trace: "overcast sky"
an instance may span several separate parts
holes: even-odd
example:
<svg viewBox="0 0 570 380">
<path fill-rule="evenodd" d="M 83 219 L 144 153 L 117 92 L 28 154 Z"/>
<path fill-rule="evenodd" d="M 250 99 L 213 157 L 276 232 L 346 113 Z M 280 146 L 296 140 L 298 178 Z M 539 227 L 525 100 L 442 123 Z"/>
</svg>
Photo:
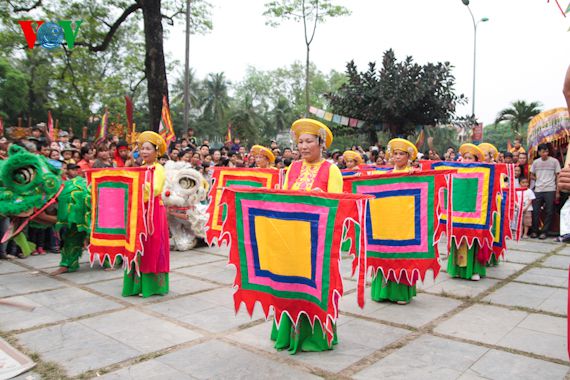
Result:
<svg viewBox="0 0 570 380">
<path fill-rule="evenodd" d="M 396 1 L 374 0 L 335 0 L 336 4 L 344 5 L 353 12 L 350 16 L 331 19 L 318 26 L 311 53 L 311 59 L 321 71 L 328 72 L 332 69 L 343 72 L 348 61 L 354 59 L 361 71 L 365 70 L 368 62 L 375 61 L 380 64 L 383 51 L 393 48 L 399 60 L 410 54 L 419 63 L 448 61 L 455 65 L 456 91 L 471 98 L 473 74 L 473 23 L 466 6 L 459 0 L 414 0 Z M 477 35 L 476 114 L 485 124 L 493 122 L 498 111 L 509 106 L 514 100 L 540 101 L 546 109 L 565 105 L 561 90 L 565 72 L 570 62 L 570 17 L 564 18 L 553 0 L 549 3 L 545 0 L 472 0 L 470 6 L 476 19 L 488 17 L 490 21 L 478 24 Z M 224 72 L 231 81 L 241 81 L 249 64 L 265 71 L 288 65 L 296 60 L 304 60 L 305 55 L 302 24 L 287 22 L 276 28 L 266 26 L 263 14 L 265 0 L 209 0 L 213 6 L 213 31 L 205 36 L 191 36 L 190 62 L 200 78 L 211 72 Z M 173 57 L 184 63 L 184 41 L 183 26 L 179 24 L 170 32 L 166 45 Z M 470 103 L 457 109 L 459 115 L 469 114 L 472 108 Z M 559 0 L 565 10 L 570 0 Z"/>
</svg>

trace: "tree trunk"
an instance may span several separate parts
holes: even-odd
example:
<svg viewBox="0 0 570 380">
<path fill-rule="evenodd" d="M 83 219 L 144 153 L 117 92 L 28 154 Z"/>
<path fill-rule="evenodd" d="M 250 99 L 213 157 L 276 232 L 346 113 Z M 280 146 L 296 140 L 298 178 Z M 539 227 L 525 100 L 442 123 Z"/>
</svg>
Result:
<svg viewBox="0 0 570 380">
<path fill-rule="evenodd" d="M 161 118 L 162 106 L 162 98 L 165 94 L 168 100 L 168 89 L 163 44 L 163 32 L 161 10 L 161 0 L 140 0 L 143 13 L 144 23 L 145 45 L 146 49 L 145 58 L 145 72 L 147 80 L 149 105 L 149 114 L 150 122 L 149 129 L 157 132 Z"/>
<path fill-rule="evenodd" d="M 308 43 L 306 46 L 306 59 L 305 80 L 305 97 L 306 103 L 305 116 L 307 117 L 309 113 L 310 104 L 309 101 L 309 71 L 310 57 L 309 59 L 310 53 L 310 46 Z"/>
<path fill-rule="evenodd" d="M 366 133 L 368 137 L 368 143 L 371 145 L 376 145 L 376 144 L 378 141 L 378 139 L 375 126 L 367 123 L 366 129 Z"/>
</svg>

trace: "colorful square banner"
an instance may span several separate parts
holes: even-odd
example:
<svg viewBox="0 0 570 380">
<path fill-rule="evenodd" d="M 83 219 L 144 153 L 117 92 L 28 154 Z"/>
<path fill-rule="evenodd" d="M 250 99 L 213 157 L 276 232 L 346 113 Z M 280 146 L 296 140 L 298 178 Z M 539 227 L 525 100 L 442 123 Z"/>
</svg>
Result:
<svg viewBox="0 0 570 380">
<path fill-rule="evenodd" d="M 225 217 L 225 213 L 224 209 L 220 204 L 221 195 L 224 188 L 240 187 L 261 188 L 273 189 L 280 186 L 282 174 L 278 169 L 243 168 L 215 167 L 212 177 L 213 181 L 209 194 L 209 204 L 207 209 L 208 217 L 206 236 L 206 241 L 209 245 L 218 244 L 222 229 L 222 225 Z"/>
<path fill-rule="evenodd" d="M 152 211 L 144 201 L 145 183 L 152 183 L 153 179 L 154 168 L 118 168 L 114 169 L 92 169 L 87 171 L 87 179 L 91 189 L 91 214 L 92 225 L 88 250 L 90 254 L 90 260 L 92 264 L 98 259 L 100 265 L 107 257 L 113 266 L 117 256 L 121 256 L 126 267 L 131 268 L 131 264 L 142 251 L 142 238 L 147 232 L 147 219 Z"/>
<path fill-rule="evenodd" d="M 319 321 L 330 340 L 334 336 L 333 327 L 338 316 L 338 302 L 343 293 L 342 280 L 339 267 L 342 230 L 348 219 L 360 226 L 364 221 L 367 197 L 349 194 L 334 194 L 318 192 L 291 191 L 232 187 L 224 189 L 221 202 L 228 207 L 227 219 L 223 225 L 222 239 L 230 241 L 230 263 L 236 266 L 234 305 L 237 312 L 243 302 L 250 316 L 256 303 L 260 303 L 267 318 L 271 307 L 275 312 L 275 320 L 279 323 L 283 313 L 288 314 L 296 325 L 301 314 L 306 314 L 312 323 Z M 363 305 L 364 283 L 363 277 L 358 286 L 359 303 Z M 364 253 L 358 257 L 364 258 Z"/>
</svg>

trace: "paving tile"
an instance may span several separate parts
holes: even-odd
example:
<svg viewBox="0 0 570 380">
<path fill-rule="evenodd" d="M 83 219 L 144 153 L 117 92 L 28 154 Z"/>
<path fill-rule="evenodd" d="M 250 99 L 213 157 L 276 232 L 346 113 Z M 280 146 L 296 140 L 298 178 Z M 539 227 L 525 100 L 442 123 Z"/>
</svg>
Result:
<svg viewBox="0 0 570 380">
<path fill-rule="evenodd" d="M 10 298 L 8 300 L 36 307 L 32 312 L 0 305 L 0 328 L 4 330 L 13 330 L 27 328 L 58 321 L 122 307 L 120 304 L 95 295 L 83 290 L 72 288 L 65 288 L 55 290 Z"/>
<path fill-rule="evenodd" d="M 80 323 L 96 331 L 111 337 L 120 342 L 133 348 L 145 353 L 156 351 L 175 345 L 193 340 L 201 336 L 201 335 L 186 328 L 153 316 L 134 310 L 125 310 L 81 320 Z"/>
<path fill-rule="evenodd" d="M 64 287 L 63 283 L 47 276 L 36 272 L 21 272 L 19 273 L 8 274 L 0 276 L 0 297 L 14 296 L 31 292 L 49 290 Z"/>
<path fill-rule="evenodd" d="M 390 302 L 376 302 L 371 300 L 369 289 L 366 294 L 364 309 L 357 306 L 357 297 L 355 293 L 343 296 L 340 301 L 339 306 L 340 312 L 347 312 L 354 314 L 407 325 L 415 327 L 419 327 L 437 318 L 459 306 L 461 302 L 453 299 L 438 296 L 426 293 L 418 293 L 408 305 L 400 305 Z"/>
<path fill-rule="evenodd" d="M 570 266 L 570 256 L 556 255 L 552 255 L 545 260 L 542 265 L 546 267 L 551 267 L 568 270 Z"/>
<path fill-rule="evenodd" d="M 426 292 L 438 295 L 447 295 L 447 294 L 459 297 L 474 297 L 494 286 L 499 281 L 491 278 L 484 278 L 479 281 L 474 281 L 457 278 L 452 278 L 448 275 L 444 273 L 436 279 L 436 283 L 432 286 L 427 287 L 423 289 Z"/>
<path fill-rule="evenodd" d="M 39 269 L 43 269 L 56 267 L 59 265 L 61 257 L 59 254 L 51 254 L 33 256 L 28 256 L 26 259 L 20 260 L 21 263 L 34 268 Z M 86 255 L 81 255 L 84 256 Z"/>
<path fill-rule="evenodd" d="M 244 307 L 236 314 L 232 306 L 227 307 L 216 305 L 216 306 L 180 317 L 174 317 L 175 319 L 201 327 L 208 331 L 216 333 L 236 328 L 241 325 L 246 324 L 258 319 L 262 316 L 254 314 L 254 316 L 250 318 Z"/>
<path fill-rule="evenodd" d="M 563 270 L 547 268 L 536 268 L 532 268 L 526 272 L 519 276 L 515 278 L 515 281 L 519 281 L 537 284 L 540 285 L 546 285 L 562 287 L 568 289 L 568 270 Z"/>
<path fill-rule="evenodd" d="M 114 279 L 123 278 L 123 272 L 122 268 L 118 267 L 114 270 L 105 270 L 97 264 L 92 267 L 86 265 L 80 266 L 79 270 L 75 272 L 67 273 L 62 274 L 61 277 L 74 283 L 79 284 L 83 284 Z"/>
<path fill-rule="evenodd" d="M 96 378 L 102 380 L 112 380 L 131 379 L 136 380 L 140 379 L 155 380 L 187 380 L 194 379 L 193 377 L 158 361 L 159 360 L 154 359 L 140 363 L 139 363 L 105 375 Z"/>
<path fill-rule="evenodd" d="M 213 262 L 220 262 L 222 263 L 228 259 L 210 253 L 206 253 L 201 251 L 192 250 L 187 252 L 171 252 L 170 259 L 170 265 L 171 269 L 175 269 L 189 266 L 196 265 Z"/>
<path fill-rule="evenodd" d="M 373 322 L 367 321 L 357 318 L 350 318 L 341 324 L 340 322 L 337 330 L 339 342 L 332 351 L 324 352 L 304 352 L 301 354 L 291 356 L 292 359 L 301 362 L 326 370 L 334 372 L 338 372 L 377 350 L 381 349 L 403 337 L 409 334 L 409 331 Z M 281 355 L 289 355 L 286 351 L 282 351 Z"/>
<path fill-rule="evenodd" d="M 485 355 L 470 368 L 471 372 L 477 374 L 486 379 L 501 380 L 509 380 L 513 379 L 522 380 L 549 379 L 564 379 L 565 375 L 568 370 L 567 366 L 544 361 L 493 349 L 488 351 Z"/>
<path fill-rule="evenodd" d="M 524 251 L 537 252 L 544 253 L 548 253 L 552 251 L 558 247 L 558 244 L 553 243 L 545 241 L 539 241 L 532 239 L 523 239 L 518 242 L 510 240 L 507 240 L 507 247 L 510 251 L 511 247 L 513 249 Z"/>
<path fill-rule="evenodd" d="M 570 256 L 570 245 L 568 244 L 566 244 L 566 247 L 561 250 L 558 251 L 557 254 L 560 255 Z"/>
<path fill-rule="evenodd" d="M 544 254 L 535 252 L 519 251 L 511 250 L 509 249 L 505 255 L 505 258 L 507 262 L 519 263 L 524 264 L 529 264 L 534 262 L 544 256 Z"/>
<path fill-rule="evenodd" d="M 197 251 L 214 255 L 229 257 L 229 246 L 225 245 L 221 247 L 217 247 L 215 246 L 211 247 L 203 246 L 197 247 L 191 251 L 189 252 Z"/>
<path fill-rule="evenodd" d="M 320 378 L 311 374 L 272 360 L 227 343 L 214 340 L 168 354 L 158 358 L 156 360 L 195 378 L 202 379 L 260 379 L 281 378 L 285 376 L 296 379 L 315 379 Z M 197 358 L 190 361 L 189 358 Z"/>
<path fill-rule="evenodd" d="M 507 262 L 501 260 L 500 265 L 493 267 L 487 267 L 487 277 L 497 279 L 505 279 L 517 272 L 523 269 L 526 265 L 522 264 Z"/>
<path fill-rule="evenodd" d="M 512 282 L 497 290 L 485 297 L 482 301 L 487 301 L 496 304 L 525 307 L 533 309 L 542 310 L 560 314 L 566 314 L 566 309 L 567 295 L 566 290 L 543 286 L 527 284 Z"/>
<path fill-rule="evenodd" d="M 148 309 L 162 314 L 169 317 L 178 319 L 183 318 L 191 314 L 218 306 L 216 302 L 211 302 L 206 299 L 199 298 L 195 295 L 191 295 L 165 301 L 147 306 Z"/>
<path fill-rule="evenodd" d="M 356 379 L 456 379 L 486 352 L 487 348 L 428 335 L 424 335 L 415 340 L 353 376 Z"/>
<path fill-rule="evenodd" d="M 85 371 L 108 366 L 140 355 L 142 352 L 105 335 L 93 330 L 78 322 L 72 322 L 28 332 L 16 336 L 20 343 L 40 355 L 43 360 L 56 362 L 64 368 L 70 376 L 75 376 Z"/>
<path fill-rule="evenodd" d="M 8 260 L 0 260 L 0 275 L 10 273 L 27 271 L 27 269 L 23 267 L 11 262 Z"/>
<path fill-rule="evenodd" d="M 452 336 L 471 340 L 491 344 L 495 344 L 498 342 L 528 316 L 528 313 L 521 311 L 517 311 L 495 306 L 485 305 L 473 305 L 447 320 L 438 325 L 434 330 L 435 332 Z"/>
<path fill-rule="evenodd" d="M 568 360 L 567 341 L 565 336 L 555 335 L 527 329 L 520 327 L 516 327 L 501 339 L 497 344 L 505 347 L 517 349 L 523 351 L 542 355 L 553 358 L 564 360 Z"/>
<path fill-rule="evenodd" d="M 177 271 L 183 273 L 199 277 L 207 281 L 216 281 L 216 282 L 230 285 L 234 283 L 236 270 L 233 265 L 227 265 L 224 263 L 215 262 L 217 263 L 213 263 L 207 264 L 182 268 L 177 269 Z"/>
</svg>

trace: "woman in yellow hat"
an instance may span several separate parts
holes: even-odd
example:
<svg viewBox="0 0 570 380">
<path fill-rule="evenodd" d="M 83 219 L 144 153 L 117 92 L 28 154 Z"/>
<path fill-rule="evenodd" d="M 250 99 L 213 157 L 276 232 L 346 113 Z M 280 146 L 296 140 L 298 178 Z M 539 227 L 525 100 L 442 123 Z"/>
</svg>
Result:
<svg viewBox="0 0 570 380">
<path fill-rule="evenodd" d="M 312 119 L 301 119 L 294 122 L 291 128 L 292 138 L 296 141 L 302 160 L 294 161 L 287 172 L 283 188 L 288 190 L 321 191 L 341 194 L 343 183 L 342 175 L 338 167 L 323 159 L 322 154 L 323 149 L 331 145 L 333 138 L 332 133 L 327 126 L 320 122 Z M 292 354 L 301 351 L 322 351 L 331 350 L 337 339 L 335 334 L 333 342 L 330 346 L 323 333 L 322 327 L 318 321 L 312 326 L 306 315 L 302 314 L 295 330 L 289 317 L 284 314 L 278 329 L 274 322 L 270 338 L 275 342 L 275 349 L 288 349 Z"/>
<path fill-rule="evenodd" d="M 493 144 L 487 143 L 482 143 L 478 145 L 478 148 L 483 152 L 484 158 L 483 162 L 490 163 L 494 163 L 496 162 L 499 155 L 499 151 L 498 150 Z"/>
<path fill-rule="evenodd" d="M 414 271 L 414 276 L 410 281 L 403 275 L 398 283 L 392 272 L 386 279 L 380 270 L 373 280 L 371 286 L 371 298 L 375 301 L 379 302 L 388 300 L 400 304 L 408 304 L 416 294 L 417 273 Z M 405 139 L 395 138 L 388 143 L 386 150 L 386 158 L 392 161 L 394 165 L 393 173 L 403 173 L 412 171 L 411 162 L 417 158 L 418 151 L 414 144 Z"/>
<path fill-rule="evenodd" d="M 346 165 L 346 169 L 358 169 L 360 165 L 364 163 L 363 159 L 360 153 L 357 152 L 352 150 L 348 150 L 343 153 L 343 155 L 344 161 Z"/>
<path fill-rule="evenodd" d="M 479 247 L 476 241 L 470 249 L 465 241 L 461 242 L 457 247 L 457 243 L 454 239 L 450 245 L 450 249 L 448 261 L 447 271 L 450 276 L 477 281 L 486 276 L 486 270 L 485 263 L 480 263 L 477 257 L 477 252 Z M 466 143 L 460 146 L 459 150 L 462 159 L 461 163 L 471 163 L 483 161 L 485 156 L 483 151 L 476 145 L 470 143 Z"/>
<path fill-rule="evenodd" d="M 143 166 L 154 167 L 153 194 L 149 194 L 149 187 L 145 188 L 144 200 L 154 202 L 153 226 L 152 231 L 143 242 L 143 255 L 139 257 L 138 263 L 125 271 L 122 295 L 127 296 L 140 295 L 147 297 L 157 294 L 162 295 L 167 294 L 169 290 L 169 258 L 170 254 L 169 241 L 169 235 L 166 210 L 162 201 L 161 196 L 165 181 L 165 168 L 157 162 L 157 157 L 164 155 L 166 148 L 166 144 L 163 138 L 155 132 L 145 131 L 140 134 L 137 140 L 141 157 L 144 161 Z"/>
<path fill-rule="evenodd" d="M 275 162 L 275 156 L 272 151 L 265 147 L 260 145 L 255 145 L 251 147 L 250 153 L 255 159 L 255 166 L 259 168 L 270 168 Z"/>
</svg>

